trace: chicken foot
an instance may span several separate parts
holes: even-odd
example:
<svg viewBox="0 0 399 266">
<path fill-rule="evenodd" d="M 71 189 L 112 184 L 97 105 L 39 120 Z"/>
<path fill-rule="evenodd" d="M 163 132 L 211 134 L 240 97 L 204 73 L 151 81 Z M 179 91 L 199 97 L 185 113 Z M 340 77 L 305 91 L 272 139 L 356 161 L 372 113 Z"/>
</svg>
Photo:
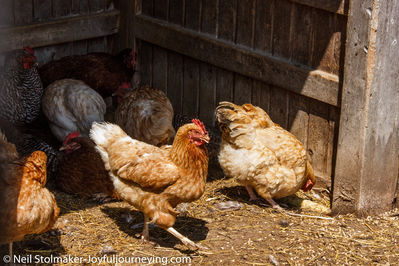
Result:
<svg viewBox="0 0 399 266">
<path fill-rule="evenodd" d="M 265 198 L 268 202 L 271 206 L 272 204 L 273 209 L 275 209 L 282 212 L 285 212 L 285 210 L 271 198 Z"/>
<path fill-rule="evenodd" d="M 148 227 L 149 221 L 149 217 L 145 215 L 144 216 L 144 221 L 142 234 L 141 239 L 145 241 L 150 241 L 149 238 L 149 231 Z"/>
<path fill-rule="evenodd" d="M 172 227 L 170 227 L 165 230 L 167 231 L 177 238 L 185 245 L 189 247 L 191 247 L 195 249 L 208 249 L 207 247 L 197 244 L 192 241 L 186 237 L 181 234 Z"/>
<path fill-rule="evenodd" d="M 249 201 L 253 201 L 258 199 L 258 198 L 255 193 L 252 187 L 248 185 L 245 186 L 245 187 L 250 197 Z"/>
</svg>

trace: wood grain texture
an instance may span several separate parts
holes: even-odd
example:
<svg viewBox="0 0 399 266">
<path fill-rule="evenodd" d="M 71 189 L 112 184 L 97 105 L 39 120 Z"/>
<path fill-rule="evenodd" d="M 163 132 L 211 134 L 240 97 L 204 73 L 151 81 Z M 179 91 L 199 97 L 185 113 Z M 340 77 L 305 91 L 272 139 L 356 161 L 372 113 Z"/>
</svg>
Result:
<svg viewBox="0 0 399 266">
<path fill-rule="evenodd" d="M 201 19 L 201 31 L 212 35 L 216 35 L 217 30 L 216 26 L 218 9 L 217 2 L 216 0 L 202 0 Z"/>
<path fill-rule="evenodd" d="M 22 47 L 29 44 L 32 47 L 47 46 L 62 43 L 110 35 L 116 33 L 119 27 L 118 21 L 119 13 L 118 11 L 112 11 L 94 15 L 74 17 L 41 23 L 24 26 L 0 29 L 0 36 L 7 36 L 10 38 L 2 38 L 0 41 L 0 52 Z M 75 29 L 77 28 L 81 29 L 78 31 Z"/>
<path fill-rule="evenodd" d="M 182 105 L 183 81 L 183 56 L 179 54 L 172 52 L 168 52 L 168 65 L 167 86 L 168 90 L 167 96 L 171 102 L 174 110 L 177 113 L 182 113 L 183 110 Z"/>
<path fill-rule="evenodd" d="M 237 0 L 219 0 L 219 5 L 218 9 L 219 11 L 217 24 L 218 22 L 218 38 L 233 42 L 235 40 L 235 36 L 236 20 L 237 13 L 236 9 L 237 5 Z"/>
<path fill-rule="evenodd" d="M 348 7 L 349 1 L 347 0 L 290 0 L 299 4 L 306 5 L 310 7 L 315 7 L 313 8 L 324 10 L 333 13 L 335 13 L 343 15 L 347 15 L 348 11 Z"/>
<path fill-rule="evenodd" d="M 236 43 L 244 45 L 248 47 L 253 47 L 254 43 L 254 30 L 255 24 L 254 26 L 255 20 L 254 21 L 255 13 L 255 0 L 239 0 L 238 3 L 237 10 L 236 39 Z"/>
<path fill-rule="evenodd" d="M 189 1 L 185 1 L 185 27 L 190 28 L 188 29 L 198 30 L 200 29 L 201 19 L 202 0 L 191 0 Z"/>
<path fill-rule="evenodd" d="M 296 93 L 307 96 L 332 105 L 338 105 L 338 93 L 339 89 L 338 76 L 329 74 L 321 71 L 316 71 L 299 66 L 296 66 L 287 61 L 276 58 L 247 48 L 235 46 L 227 42 L 213 38 L 208 35 L 198 33 L 194 33 L 177 26 L 164 23 L 158 20 L 143 16 L 137 16 L 136 20 L 137 24 L 137 37 L 146 41 L 174 51 L 240 74 L 264 81 L 270 84 L 287 89 Z"/>
<path fill-rule="evenodd" d="M 14 25 L 14 0 L 1 0 L 0 3 L 1 6 L 0 11 L 0 26 L 9 26 Z M 3 37 L 1 34 L 0 37 Z"/>
<path fill-rule="evenodd" d="M 234 73 L 234 87 L 233 102 L 236 104 L 241 105 L 246 103 L 250 103 L 252 99 L 251 100 L 252 90 L 252 79 L 251 79 L 247 77 L 236 73 L 235 75 Z"/>
<path fill-rule="evenodd" d="M 14 0 L 14 24 L 17 25 L 26 25 L 32 23 L 33 19 L 33 1 L 29 0 L 30 1 L 22 0 Z"/>
<path fill-rule="evenodd" d="M 52 9 L 52 13 L 53 17 L 59 18 L 61 17 L 68 16 L 71 12 L 72 7 L 71 2 L 72 1 L 58 0 L 52 0 L 53 2 Z"/>
<path fill-rule="evenodd" d="M 169 22 L 179 25 L 184 25 L 184 0 L 169 0 Z"/>
<path fill-rule="evenodd" d="M 153 87 L 161 90 L 167 93 L 167 82 L 168 66 L 168 62 L 167 51 L 157 46 L 153 46 L 152 69 L 153 69 L 152 74 Z"/>
<path fill-rule="evenodd" d="M 317 26 L 312 23 L 312 9 L 306 6 L 296 5 L 294 9 L 293 15 L 292 36 L 292 40 L 296 40 L 292 42 L 292 51 L 290 57 L 292 61 L 305 65 L 310 65 L 312 56 L 311 52 L 313 48 L 312 46 L 313 32 L 313 28 Z"/>
<path fill-rule="evenodd" d="M 199 112 L 199 96 L 198 98 L 199 92 L 200 66 L 199 62 L 195 60 L 185 56 L 184 61 L 184 73 L 183 80 L 184 78 L 183 97 L 183 113 L 190 117 L 197 117 Z"/>
<path fill-rule="evenodd" d="M 292 45 L 290 37 L 291 37 L 292 15 L 293 5 L 290 1 L 284 0 L 275 1 L 274 7 L 275 10 L 273 26 L 273 40 L 272 55 L 279 56 L 284 58 L 289 59 L 291 54 L 290 50 Z"/>
<path fill-rule="evenodd" d="M 33 19 L 36 23 L 37 22 L 45 21 L 52 17 L 52 1 L 50 0 L 33 0 Z"/>
<path fill-rule="evenodd" d="M 209 126 L 214 124 L 214 111 L 216 107 L 216 101 L 215 97 L 216 93 L 216 69 L 215 67 L 205 63 L 200 63 L 200 72 L 199 103 L 199 117 L 205 124 Z"/>
<path fill-rule="evenodd" d="M 282 127 L 286 129 L 287 129 L 288 125 L 288 109 L 289 105 L 288 100 L 288 95 L 286 90 L 276 87 L 273 86 L 270 91 L 270 108 L 269 115 L 271 119 Z"/>
<path fill-rule="evenodd" d="M 144 85 L 148 85 L 153 86 L 152 79 L 152 74 L 153 76 L 152 69 L 152 45 L 143 41 L 139 41 L 139 60 L 141 79 L 141 83 Z"/>
<path fill-rule="evenodd" d="M 273 31 L 274 11 L 273 13 L 274 7 L 274 0 L 258 0 L 256 2 L 255 13 L 256 11 L 255 18 L 254 48 L 271 54 L 272 52 Z"/>
</svg>

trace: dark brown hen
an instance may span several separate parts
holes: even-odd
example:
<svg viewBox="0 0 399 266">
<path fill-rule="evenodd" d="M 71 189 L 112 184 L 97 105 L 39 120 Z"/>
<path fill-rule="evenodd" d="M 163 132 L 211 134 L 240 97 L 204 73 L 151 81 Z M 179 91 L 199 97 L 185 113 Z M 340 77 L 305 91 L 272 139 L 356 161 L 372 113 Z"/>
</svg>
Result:
<svg viewBox="0 0 399 266">
<path fill-rule="evenodd" d="M 124 82 L 130 82 L 135 70 L 135 55 L 133 49 L 124 49 L 115 56 L 107 53 L 90 53 L 86 55 L 77 55 L 67 56 L 57 60 L 51 61 L 40 67 L 39 71 L 44 87 L 46 87 L 55 81 L 67 78 L 81 80 L 97 92 L 103 97 L 111 96 L 119 87 Z"/>
</svg>

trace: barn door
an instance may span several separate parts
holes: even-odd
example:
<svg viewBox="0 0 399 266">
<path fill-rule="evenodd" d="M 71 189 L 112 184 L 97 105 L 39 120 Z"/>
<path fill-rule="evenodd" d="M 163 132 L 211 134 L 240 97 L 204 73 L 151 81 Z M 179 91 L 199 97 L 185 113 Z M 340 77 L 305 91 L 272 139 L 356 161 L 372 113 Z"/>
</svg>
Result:
<svg viewBox="0 0 399 266">
<path fill-rule="evenodd" d="M 135 22 L 138 44 L 141 78 L 141 82 L 164 90 L 172 101 L 175 112 L 198 117 L 209 125 L 215 123 L 214 110 L 219 101 L 226 100 L 241 104 L 249 102 L 262 107 L 270 115 L 273 120 L 292 132 L 306 145 L 316 173 L 326 186 L 330 186 L 335 152 L 336 135 L 345 33 L 347 20 L 344 0 L 212 0 L 143 0 L 137 2 Z"/>
</svg>

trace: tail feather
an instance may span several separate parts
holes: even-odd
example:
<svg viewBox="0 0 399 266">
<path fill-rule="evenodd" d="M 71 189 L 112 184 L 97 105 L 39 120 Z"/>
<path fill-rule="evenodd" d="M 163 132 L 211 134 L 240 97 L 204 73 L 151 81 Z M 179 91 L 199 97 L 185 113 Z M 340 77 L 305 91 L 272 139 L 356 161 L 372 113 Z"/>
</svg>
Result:
<svg viewBox="0 0 399 266">
<path fill-rule="evenodd" d="M 119 126 L 114 124 L 103 122 L 94 122 L 90 131 L 90 137 L 96 145 L 96 150 L 100 155 L 104 163 L 105 169 L 109 171 L 110 167 L 109 158 L 107 150 L 109 145 L 111 141 L 116 139 L 126 137 L 127 135 Z"/>
</svg>

